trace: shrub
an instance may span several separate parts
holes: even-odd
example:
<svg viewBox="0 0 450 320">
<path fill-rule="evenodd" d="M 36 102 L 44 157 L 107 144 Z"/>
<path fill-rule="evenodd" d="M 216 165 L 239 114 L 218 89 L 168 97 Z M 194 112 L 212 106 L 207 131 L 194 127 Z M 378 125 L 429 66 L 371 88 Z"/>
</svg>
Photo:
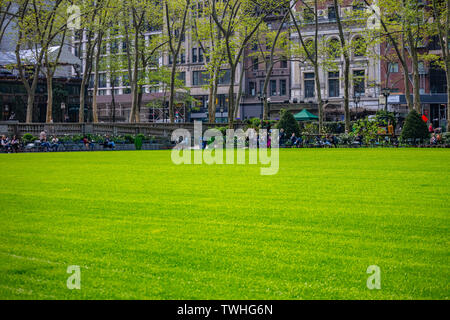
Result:
<svg viewBox="0 0 450 320">
<path fill-rule="evenodd" d="M 450 144 L 450 132 L 446 132 L 442 134 L 442 142 L 445 144 Z"/>
<path fill-rule="evenodd" d="M 292 134 L 293 133 L 295 133 L 298 137 L 300 133 L 299 126 L 292 113 L 281 108 L 280 113 L 281 115 L 280 120 L 276 126 L 277 129 L 284 129 L 287 137 L 289 138 Z"/>
<path fill-rule="evenodd" d="M 31 134 L 29 133 L 27 133 L 23 135 L 22 140 L 25 144 L 31 143 L 35 141 L 36 139 L 37 141 L 37 137 L 35 137 Z"/>
<path fill-rule="evenodd" d="M 129 144 L 133 144 L 135 139 L 132 135 L 128 134 L 124 136 L 125 142 Z"/>
<path fill-rule="evenodd" d="M 402 141 L 406 142 L 411 139 L 414 143 L 418 138 L 422 141 L 429 138 L 429 133 L 427 127 L 425 123 L 417 112 L 416 110 L 411 110 L 408 115 L 406 119 L 401 133 L 401 137 Z"/>
<path fill-rule="evenodd" d="M 249 121 L 249 127 L 256 129 L 260 127 L 261 123 L 261 120 L 258 118 L 251 118 Z"/>
<path fill-rule="evenodd" d="M 136 150 L 141 150 L 142 148 L 143 143 L 143 139 L 144 135 L 140 134 L 142 135 L 137 135 L 135 139 L 134 138 L 134 143 Z"/>
</svg>

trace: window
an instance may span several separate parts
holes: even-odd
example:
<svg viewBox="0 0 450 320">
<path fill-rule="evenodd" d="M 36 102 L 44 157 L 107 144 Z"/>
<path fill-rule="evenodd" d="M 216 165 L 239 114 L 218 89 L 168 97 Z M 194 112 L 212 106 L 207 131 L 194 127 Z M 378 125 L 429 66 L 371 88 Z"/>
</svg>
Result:
<svg viewBox="0 0 450 320">
<path fill-rule="evenodd" d="M 181 64 L 187 63 L 186 62 L 186 58 L 185 53 L 181 53 L 180 56 L 180 60 Z"/>
<path fill-rule="evenodd" d="M 118 44 L 117 40 L 115 40 L 111 42 L 110 47 L 110 53 L 113 54 L 117 54 L 118 52 Z"/>
<path fill-rule="evenodd" d="M 249 84 L 249 90 L 248 94 L 251 96 L 255 96 L 256 94 L 256 83 L 252 81 L 250 81 Z"/>
<path fill-rule="evenodd" d="M 304 76 L 304 82 L 305 94 L 305 98 L 311 98 L 315 96 L 315 86 L 314 73 L 305 73 Z"/>
<path fill-rule="evenodd" d="M 192 51 L 192 63 L 197 63 L 197 48 L 193 48 Z"/>
<path fill-rule="evenodd" d="M 127 53 L 127 44 L 124 40 L 122 43 L 122 53 Z"/>
<path fill-rule="evenodd" d="M 329 72 L 328 75 L 329 97 L 339 97 L 340 93 L 340 89 L 339 72 Z"/>
<path fill-rule="evenodd" d="M 276 80 L 270 80 L 270 96 L 275 96 L 277 92 L 277 85 Z"/>
<path fill-rule="evenodd" d="M 357 57 L 363 57 L 365 54 L 367 49 L 367 45 L 364 40 L 360 37 L 356 37 L 353 41 L 354 50 L 354 56 Z"/>
<path fill-rule="evenodd" d="M 419 61 L 418 64 L 418 71 L 420 75 L 426 74 L 426 70 L 425 65 L 423 61 Z"/>
<path fill-rule="evenodd" d="M 288 61 L 286 57 L 282 57 L 281 59 L 280 66 L 281 68 L 286 69 L 288 68 Z"/>
<path fill-rule="evenodd" d="M 198 56 L 198 62 L 202 63 L 204 60 L 203 50 L 200 48 L 198 50 L 199 55 Z"/>
<path fill-rule="evenodd" d="M 309 23 L 314 21 L 315 17 L 314 12 L 313 10 L 309 8 L 305 8 L 303 11 L 303 18 L 304 22 Z"/>
<path fill-rule="evenodd" d="M 287 80 L 283 79 L 281 80 L 280 81 L 280 96 L 286 96 L 287 94 Z"/>
<path fill-rule="evenodd" d="M 230 84 L 231 82 L 231 72 L 228 68 L 227 70 L 221 70 L 221 77 L 219 79 L 219 84 Z"/>
<path fill-rule="evenodd" d="M 363 70 L 357 70 L 353 71 L 353 79 L 354 95 L 364 95 L 365 93 L 365 71 Z"/>
<path fill-rule="evenodd" d="M 362 0 L 354 0 L 352 4 L 352 9 L 353 11 L 364 12 L 365 8 L 365 5 Z"/>
<path fill-rule="evenodd" d="M 179 72 L 177 76 L 178 78 L 183 84 L 184 86 L 186 83 L 186 72 Z"/>
<path fill-rule="evenodd" d="M 256 71 L 257 71 L 259 67 L 259 63 L 258 58 L 254 58 L 253 61 L 253 70 Z"/>
<path fill-rule="evenodd" d="M 328 7 L 328 19 L 331 20 L 335 20 L 336 18 L 336 10 L 335 6 L 332 6 Z"/>
<path fill-rule="evenodd" d="M 392 73 L 398 73 L 399 71 L 399 64 L 396 62 L 390 62 L 389 65 L 389 72 Z"/>
<path fill-rule="evenodd" d="M 264 85 L 265 81 L 264 80 L 260 80 L 260 88 L 259 86 L 260 90 L 259 91 L 262 96 L 264 92 Z"/>
<path fill-rule="evenodd" d="M 340 45 L 339 41 L 335 38 L 334 38 L 329 41 L 329 51 L 330 57 L 336 59 L 340 58 Z"/>
<path fill-rule="evenodd" d="M 208 84 L 209 77 L 208 74 L 207 74 L 202 71 L 193 71 L 193 85 L 196 86 L 202 86 Z"/>
<path fill-rule="evenodd" d="M 107 86 L 106 79 L 106 74 L 102 73 L 103 74 L 99 74 L 98 81 L 98 87 L 101 88 L 105 88 Z"/>
</svg>

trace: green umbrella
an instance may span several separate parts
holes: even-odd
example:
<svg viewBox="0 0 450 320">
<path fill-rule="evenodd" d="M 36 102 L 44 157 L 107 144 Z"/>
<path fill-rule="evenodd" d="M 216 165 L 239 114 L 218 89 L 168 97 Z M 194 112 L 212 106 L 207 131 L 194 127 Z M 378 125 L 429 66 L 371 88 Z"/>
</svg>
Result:
<svg viewBox="0 0 450 320">
<path fill-rule="evenodd" d="M 311 113 L 305 109 L 304 109 L 298 113 L 294 115 L 294 118 L 298 121 L 302 121 L 315 120 L 319 119 L 317 118 L 319 117 Z"/>
</svg>

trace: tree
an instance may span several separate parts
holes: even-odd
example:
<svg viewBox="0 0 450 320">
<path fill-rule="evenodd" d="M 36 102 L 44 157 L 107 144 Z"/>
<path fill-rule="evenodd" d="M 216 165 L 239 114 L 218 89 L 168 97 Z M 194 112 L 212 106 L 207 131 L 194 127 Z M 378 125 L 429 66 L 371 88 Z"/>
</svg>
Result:
<svg viewBox="0 0 450 320">
<path fill-rule="evenodd" d="M 450 42 L 450 0 L 432 0 L 431 8 L 433 19 L 433 23 L 432 25 L 434 33 L 438 36 L 439 42 L 441 48 L 442 62 L 442 66 L 446 73 L 447 91 L 447 132 L 450 132 Z"/>
<path fill-rule="evenodd" d="M 294 14 L 292 9 L 290 10 L 290 14 L 299 38 L 302 50 L 307 59 L 313 66 L 314 70 L 315 88 L 317 99 L 318 107 L 319 129 L 319 133 L 322 133 L 323 129 L 323 103 L 321 91 L 321 81 L 319 73 L 320 60 L 319 59 L 319 28 L 318 5 L 318 0 L 314 0 L 314 7 L 310 6 L 308 2 L 302 0 L 302 4 L 304 8 L 304 13 L 309 15 L 313 19 L 314 27 L 314 40 L 306 43 L 304 38 L 301 32 L 301 27 Z"/>
<path fill-rule="evenodd" d="M 289 7 L 289 1 L 263 0 L 258 1 L 252 0 L 229 0 L 225 1 L 209 0 L 209 5 L 211 8 L 211 15 L 218 28 L 222 34 L 225 45 L 225 52 L 227 61 L 230 68 L 230 83 L 228 95 L 229 103 L 228 109 L 229 127 L 233 126 L 235 115 L 239 106 L 239 97 L 235 96 L 234 88 L 237 76 L 237 68 L 241 63 L 244 51 L 247 46 L 254 35 L 268 16 L 279 9 Z M 239 84 L 241 89 L 243 74 L 241 74 Z"/>
<path fill-rule="evenodd" d="M 11 23 L 12 22 L 15 15 L 14 9 L 11 1 L 0 0 L 0 45 L 8 27 Z"/>
<path fill-rule="evenodd" d="M 192 22 L 190 26 L 192 33 L 193 40 L 198 43 L 200 48 L 206 57 L 206 68 L 208 76 L 208 87 L 209 91 L 208 102 L 208 115 L 210 124 L 215 122 L 217 92 L 220 79 L 223 74 L 222 68 L 225 61 L 225 46 L 222 40 L 222 35 L 212 18 L 211 13 L 211 9 L 209 6 L 205 6 L 204 1 L 198 0 L 193 3 L 194 10 Z"/>
<path fill-rule="evenodd" d="M 286 134 L 288 138 L 294 133 L 298 136 L 299 136 L 300 132 L 299 126 L 292 113 L 281 108 L 280 113 L 280 121 L 276 124 L 277 129 L 284 129 Z"/>
<path fill-rule="evenodd" d="M 48 56 L 48 52 L 49 48 L 56 38 L 65 27 L 65 24 L 57 25 L 60 10 L 62 6 L 62 0 L 51 1 L 37 0 L 19 0 L 16 18 L 18 30 L 17 42 L 15 50 L 18 71 L 21 80 L 27 92 L 27 105 L 26 122 L 30 123 L 33 119 L 33 111 L 36 89 L 44 58 L 47 66 L 47 76 L 53 75 L 57 60 L 50 63 Z M 29 49 L 31 54 L 24 61 L 22 57 L 23 47 Z M 51 109 L 52 101 L 48 100 L 47 120 L 49 121 L 51 117 Z M 52 90 L 51 84 L 47 79 L 48 90 Z M 56 58 L 60 58 L 58 54 Z"/>
<path fill-rule="evenodd" d="M 190 7 L 190 0 L 174 0 L 170 1 L 166 0 L 164 3 L 165 21 L 165 31 L 168 38 L 168 43 L 169 53 L 172 60 L 172 67 L 170 87 L 169 106 L 169 114 L 170 122 L 174 123 L 174 113 L 176 70 L 178 58 L 180 53 L 185 36 L 186 23 L 188 14 Z"/>
<path fill-rule="evenodd" d="M 419 139 L 422 141 L 429 137 L 429 133 L 427 127 L 425 123 L 415 109 L 414 109 L 409 112 L 402 130 L 401 137 L 403 141 L 408 141 L 406 140 L 412 139 L 415 144 L 415 139 Z"/>
</svg>

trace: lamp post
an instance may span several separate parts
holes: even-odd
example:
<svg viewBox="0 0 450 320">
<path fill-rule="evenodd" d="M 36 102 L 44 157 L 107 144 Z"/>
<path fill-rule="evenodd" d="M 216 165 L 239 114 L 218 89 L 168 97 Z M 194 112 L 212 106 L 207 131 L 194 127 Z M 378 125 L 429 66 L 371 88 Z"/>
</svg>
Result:
<svg viewBox="0 0 450 320">
<path fill-rule="evenodd" d="M 388 98 L 390 94 L 390 88 L 382 88 L 382 94 L 385 98 L 385 111 L 389 110 L 388 109 Z"/>
<path fill-rule="evenodd" d="M 354 103 L 356 107 L 356 114 L 355 118 L 357 118 L 354 120 L 358 120 L 358 107 L 360 100 L 360 95 L 355 93 L 354 97 L 353 98 Z"/>
<path fill-rule="evenodd" d="M 61 107 L 62 115 L 62 122 L 66 122 L 65 115 L 66 113 L 65 112 L 66 106 L 64 102 L 61 102 L 61 106 L 59 107 Z"/>
<path fill-rule="evenodd" d="M 224 110 L 223 107 L 224 106 L 220 107 L 221 117 L 221 122 L 223 122 L 223 114 Z"/>
<path fill-rule="evenodd" d="M 4 116 L 5 120 L 8 120 L 9 109 L 9 105 L 5 105 L 4 110 Z"/>
</svg>

